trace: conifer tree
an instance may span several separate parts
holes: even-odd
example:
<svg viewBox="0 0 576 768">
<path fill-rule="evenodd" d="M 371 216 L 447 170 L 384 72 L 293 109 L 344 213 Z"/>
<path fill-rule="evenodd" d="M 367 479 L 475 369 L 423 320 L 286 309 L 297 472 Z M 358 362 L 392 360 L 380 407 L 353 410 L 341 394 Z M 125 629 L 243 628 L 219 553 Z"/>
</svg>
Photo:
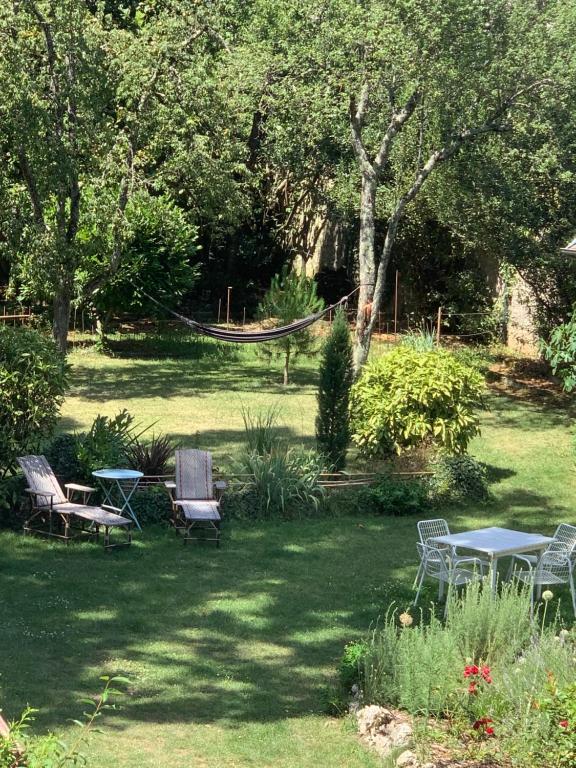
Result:
<svg viewBox="0 0 576 768">
<path fill-rule="evenodd" d="M 338 309 L 332 327 L 323 347 L 320 368 L 320 377 L 318 395 L 318 413 L 316 421 L 316 434 L 318 449 L 325 457 L 334 471 L 340 471 L 345 467 L 347 449 L 350 437 L 349 424 L 349 395 L 353 380 L 353 368 L 352 345 L 347 319 L 343 309 Z"/>
</svg>

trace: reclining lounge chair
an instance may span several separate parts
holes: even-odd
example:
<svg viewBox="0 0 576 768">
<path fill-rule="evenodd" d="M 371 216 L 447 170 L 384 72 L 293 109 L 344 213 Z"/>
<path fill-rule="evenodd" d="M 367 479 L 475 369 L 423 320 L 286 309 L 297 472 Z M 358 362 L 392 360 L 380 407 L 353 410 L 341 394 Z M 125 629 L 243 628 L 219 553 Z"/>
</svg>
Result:
<svg viewBox="0 0 576 768">
<path fill-rule="evenodd" d="M 66 484 L 66 496 L 45 457 L 32 455 L 18 458 L 18 462 L 27 480 L 31 511 L 24 524 L 24 534 L 36 533 L 61 539 L 68 543 L 74 535 L 83 533 L 99 539 L 100 529 L 104 531 L 104 545 L 106 549 L 121 546 L 128 546 L 131 542 L 132 520 L 121 516 L 118 509 L 109 505 L 89 506 L 90 495 L 97 489 L 73 483 Z M 116 544 L 110 542 L 110 531 L 115 528 L 123 529 L 127 535 L 126 541 Z M 73 498 L 75 493 L 82 494 L 82 503 L 74 503 Z"/>
<path fill-rule="evenodd" d="M 177 531 L 184 536 L 184 542 L 191 540 L 200 540 L 215 541 L 218 548 L 220 540 L 220 521 L 221 523 L 219 496 L 226 486 L 224 481 L 213 481 L 212 472 L 212 457 L 209 452 L 193 449 L 176 450 L 176 482 L 165 482 L 171 496 L 173 511 L 172 523 Z M 205 535 L 194 535 L 201 532 Z"/>
</svg>

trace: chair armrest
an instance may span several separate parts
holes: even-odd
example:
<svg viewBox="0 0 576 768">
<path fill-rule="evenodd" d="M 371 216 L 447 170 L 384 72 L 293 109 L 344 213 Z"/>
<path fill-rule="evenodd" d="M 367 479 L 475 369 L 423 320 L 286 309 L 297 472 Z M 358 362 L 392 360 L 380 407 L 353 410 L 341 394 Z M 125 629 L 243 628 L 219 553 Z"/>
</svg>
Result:
<svg viewBox="0 0 576 768">
<path fill-rule="evenodd" d="M 107 504 L 101 504 L 100 507 L 105 510 L 113 512 L 121 516 L 124 516 L 121 509 Z"/>
<path fill-rule="evenodd" d="M 71 490 L 79 491 L 87 493 L 91 493 L 96 492 L 96 488 L 74 483 L 65 484 L 65 488 Z"/>
<path fill-rule="evenodd" d="M 164 485 L 167 489 L 171 490 L 175 490 L 176 489 L 176 485 L 175 481 L 164 481 Z"/>
<path fill-rule="evenodd" d="M 513 559 L 515 559 L 522 560 L 528 567 L 529 571 L 533 571 L 533 566 L 530 560 L 526 557 L 520 554 L 517 554 L 513 555 Z"/>
<path fill-rule="evenodd" d="M 54 492 L 42 491 L 38 491 L 30 488 L 26 488 L 25 491 L 26 493 L 37 496 L 42 496 L 52 498 L 57 494 Z"/>
<path fill-rule="evenodd" d="M 215 489 L 223 491 L 227 489 L 228 487 L 228 481 L 224 480 L 215 480 L 213 484 Z"/>
</svg>

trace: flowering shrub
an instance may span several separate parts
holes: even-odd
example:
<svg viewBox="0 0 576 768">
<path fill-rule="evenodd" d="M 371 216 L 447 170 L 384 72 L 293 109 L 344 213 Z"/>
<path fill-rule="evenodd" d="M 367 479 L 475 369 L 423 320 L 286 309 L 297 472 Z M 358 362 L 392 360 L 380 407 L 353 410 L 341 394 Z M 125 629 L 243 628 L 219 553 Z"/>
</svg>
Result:
<svg viewBox="0 0 576 768">
<path fill-rule="evenodd" d="M 547 764 L 556 768 L 573 768 L 576 764 L 576 682 L 565 686 L 560 686 L 553 674 L 548 674 L 548 696 L 537 703 L 539 708 L 548 717 L 548 729 L 542 744 L 541 760 L 547 759 Z"/>
</svg>

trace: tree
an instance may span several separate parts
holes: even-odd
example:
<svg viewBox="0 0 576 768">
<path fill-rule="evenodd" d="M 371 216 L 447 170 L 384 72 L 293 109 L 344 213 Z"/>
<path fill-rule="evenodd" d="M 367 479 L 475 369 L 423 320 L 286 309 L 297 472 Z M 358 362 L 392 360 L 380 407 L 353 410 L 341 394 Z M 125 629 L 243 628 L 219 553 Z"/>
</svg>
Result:
<svg viewBox="0 0 576 768">
<path fill-rule="evenodd" d="M 275 327 L 284 326 L 323 309 L 324 303 L 317 295 L 315 282 L 303 273 L 299 275 L 285 267 L 282 273 L 273 278 L 269 289 L 259 307 L 259 314 L 262 319 L 272 319 Z M 296 356 L 313 354 L 315 350 L 314 336 L 309 328 L 265 344 L 262 351 L 266 356 L 280 356 L 284 358 L 284 371 L 283 382 L 285 386 L 289 383 L 289 365 Z"/>
<path fill-rule="evenodd" d="M 12 181 L 5 195 L 11 210 L 5 239 L 11 247 L 23 296 L 48 299 L 53 303 L 53 333 L 61 349 L 65 351 L 71 302 L 77 270 L 97 252 L 103 269 L 82 287 L 86 295 L 95 292 L 117 271 L 130 230 L 126 215 L 130 198 L 139 190 L 152 194 L 161 190 L 166 181 L 159 172 L 166 149 L 163 137 L 168 134 L 173 113 L 179 115 L 179 91 L 185 71 L 206 70 L 206 60 L 226 44 L 211 18 L 211 11 L 190 0 L 161 3 L 149 18 L 134 11 L 132 23 L 116 26 L 100 5 L 68 0 L 56 4 L 47 0 L 30 0 L 3 4 L 0 10 L 0 143 Z M 189 111 L 187 121 L 195 121 Z"/>
<path fill-rule="evenodd" d="M 0 430 L 2 437 L 0 444 L 0 479 L 15 468 L 17 456 L 38 450 L 44 439 L 50 435 L 55 426 L 65 390 L 67 369 L 65 361 L 53 342 L 34 329 L 2 327 L 0 329 Z"/>
<path fill-rule="evenodd" d="M 334 471 L 341 471 L 345 467 L 346 453 L 350 438 L 349 419 L 349 397 L 353 379 L 353 363 L 351 338 L 347 318 L 343 310 L 339 309 L 336 314 L 328 336 L 323 346 L 320 366 L 318 396 L 318 414 L 316 420 L 316 437 L 319 452 L 325 456 Z"/>
</svg>

